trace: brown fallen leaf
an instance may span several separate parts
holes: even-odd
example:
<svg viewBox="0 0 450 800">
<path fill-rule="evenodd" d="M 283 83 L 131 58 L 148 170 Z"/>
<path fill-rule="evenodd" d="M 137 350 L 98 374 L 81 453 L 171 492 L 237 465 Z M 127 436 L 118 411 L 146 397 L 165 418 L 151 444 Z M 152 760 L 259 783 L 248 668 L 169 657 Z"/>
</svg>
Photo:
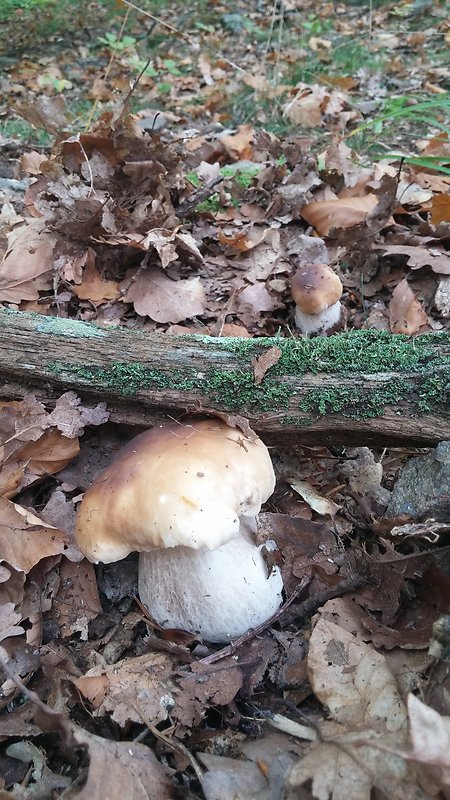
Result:
<svg viewBox="0 0 450 800">
<path fill-rule="evenodd" d="M 65 438 L 73 439 L 83 434 L 86 426 L 97 426 L 102 425 L 108 421 L 109 413 L 106 409 L 106 403 L 100 403 L 93 407 L 88 407 L 83 405 L 80 399 L 73 390 L 65 393 L 57 400 L 54 408 L 48 416 L 48 424 L 57 428 Z"/>
<path fill-rule="evenodd" d="M 53 602 L 52 616 L 59 625 L 62 638 L 69 637 L 78 632 L 82 641 L 86 641 L 88 637 L 88 623 L 102 612 L 95 572 L 93 565 L 85 559 L 80 563 L 75 563 L 63 558 L 60 568 L 60 586 Z"/>
<path fill-rule="evenodd" d="M 16 110 L 20 116 L 28 121 L 38 129 L 43 129 L 55 135 L 68 127 L 70 119 L 70 114 L 64 96 L 61 94 L 51 97 L 41 94 L 38 98 L 30 102 L 22 102 L 16 104 Z"/>
<path fill-rule="evenodd" d="M 358 112 L 352 108 L 345 94 L 335 89 L 331 89 L 315 84 L 308 85 L 300 82 L 297 86 L 297 94 L 284 106 L 283 115 L 295 124 L 304 127 L 319 127 L 322 123 L 324 116 L 331 117 L 344 129 L 350 120 L 358 118 Z"/>
<path fill-rule="evenodd" d="M 147 316 L 160 323 L 169 322 L 176 323 L 204 313 L 206 302 L 206 296 L 199 277 L 183 280 L 173 281 L 160 271 L 155 269 L 149 269 L 141 272 L 123 299 L 124 302 L 132 302 L 137 313 L 142 316 Z"/>
<path fill-rule="evenodd" d="M 290 482 L 291 487 L 302 497 L 314 511 L 321 515 L 327 515 L 334 517 L 341 507 L 332 500 L 330 498 L 324 497 L 306 481 L 300 480 L 291 481 Z"/>
<path fill-rule="evenodd" d="M 399 333 L 409 335 L 415 334 L 422 326 L 427 324 L 428 318 L 420 303 L 417 300 L 406 279 L 403 279 L 394 290 L 389 305 L 389 319 L 390 329 L 392 333 Z"/>
<path fill-rule="evenodd" d="M 6 302 L 19 303 L 24 300 L 37 300 L 40 291 L 51 288 L 54 265 L 53 252 L 57 237 L 46 228 L 45 220 L 37 219 L 28 222 L 18 228 L 12 230 L 8 235 L 8 247 L 0 265 L 0 300 Z"/>
<path fill-rule="evenodd" d="M 260 356 L 254 359 L 252 362 L 254 373 L 255 385 L 259 386 L 262 382 L 266 374 L 271 367 L 277 364 L 282 354 L 282 350 L 277 347 L 270 347 Z"/>
<path fill-rule="evenodd" d="M 220 136 L 220 141 L 232 161 L 247 160 L 252 160 L 254 150 L 253 146 L 255 131 L 251 124 L 239 125 L 237 134 L 228 135 L 228 134 Z"/>
<path fill-rule="evenodd" d="M 34 151 L 29 151 L 22 154 L 20 158 L 20 165 L 22 172 L 31 175 L 37 175 L 41 174 L 41 166 L 47 159 L 47 155 Z"/>
<path fill-rule="evenodd" d="M 433 225 L 438 225 L 443 222 L 450 222 L 450 194 L 439 194 L 432 197 L 431 221 Z"/>
<path fill-rule="evenodd" d="M 347 197 L 309 203 L 301 209 L 300 214 L 309 224 L 313 226 L 320 236 L 328 236 L 332 229 L 350 228 L 365 221 L 378 204 L 378 197 L 371 193 L 360 197 Z"/>
<path fill-rule="evenodd" d="M 89 768 L 86 782 L 80 789 L 73 787 L 70 794 L 76 800 L 136 800 L 174 800 L 175 792 L 171 782 L 160 763 L 150 748 L 138 743 L 126 741 L 121 742 L 104 739 L 72 725 L 72 737 L 78 745 L 87 748 L 89 759 Z"/>
<path fill-rule="evenodd" d="M 175 702 L 172 692 L 172 684 L 170 679 L 172 671 L 172 659 L 166 654 L 153 652 L 147 655 L 133 658 L 126 658 L 114 664 L 94 667 L 83 676 L 72 680 L 83 696 L 93 703 L 95 716 L 111 713 L 112 719 L 120 725 L 125 727 L 130 721 L 142 723 L 148 718 L 155 725 L 167 719 L 168 711 L 173 709 Z"/>
<path fill-rule="evenodd" d="M 45 524 L 36 516 L 22 507 L 2 497 L 0 501 L 0 561 L 6 562 L 15 569 L 27 573 L 42 559 L 54 555 L 62 554 L 66 549 L 68 538 L 66 534 L 59 530 Z"/>
<path fill-rule="evenodd" d="M 10 637 L 25 634 L 25 629 L 19 625 L 22 618 L 21 614 L 17 613 L 15 610 L 15 604 L 11 602 L 9 603 L 5 603 L 1 605 L 0 626 L 0 642 Z"/>
<path fill-rule="evenodd" d="M 23 474 L 22 487 L 30 485 L 43 476 L 53 474 L 64 468 L 80 452 L 78 438 L 70 439 L 64 436 L 55 428 L 50 428 L 44 432 L 36 442 L 31 441 L 16 450 L 14 454 L 14 461 L 23 468 Z"/>
<path fill-rule="evenodd" d="M 81 284 L 73 286 L 73 292 L 80 300 L 88 300 L 95 305 L 100 305 L 110 300 L 118 299 L 120 292 L 118 282 L 109 280 L 104 280 L 96 269 L 95 264 L 95 254 L 93 250 L 89 248 L 82 276 Z"/>
<path fill-rule="evenodd" d="M 409 267 L 413 270 L 429 267 L 436 273 L 441 274 L 450 274 L 450 255 L 446 252 L 436 247 L 428 247 L 397 245 L 374 245 L 374 249 L 382 251 L 382 257 L 397 256 L 406 256 L 406 261 Z"/>
</svg>

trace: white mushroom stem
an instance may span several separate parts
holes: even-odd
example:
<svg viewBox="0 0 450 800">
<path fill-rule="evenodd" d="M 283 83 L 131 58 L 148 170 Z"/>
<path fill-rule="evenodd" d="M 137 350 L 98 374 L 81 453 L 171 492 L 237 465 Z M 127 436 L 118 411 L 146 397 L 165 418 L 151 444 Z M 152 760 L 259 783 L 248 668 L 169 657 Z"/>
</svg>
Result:
<svg viewBox="0 0 450 800">
<path fill-rule="evenodd" d="M 250 529 L 251 521 L 242 522 L 239 535 L 215 550 L 194 549 L 183 546 L 140 553 L 139 559 L 139 592 L 141 601 L 148 609 L 152 617 L 164 628 L 175 628 L 197 633 L 209 642 L 228 642 L 264 622 L 277 611 L 281 603 L 283 583 L 279 569 L 275 566 L 268 575 L 268 568 Z"/>
<path fill-rule="evenodd" d="M 306 335 L 317 333 L 321 331 L 325 331 L 337 324 L 340 320 L 341 314 L 341 302 L 338 301 L 317 314 L 307 314 L 297 306 L 295 310 L 295 322 L 298 328 Z"/>
</svg>

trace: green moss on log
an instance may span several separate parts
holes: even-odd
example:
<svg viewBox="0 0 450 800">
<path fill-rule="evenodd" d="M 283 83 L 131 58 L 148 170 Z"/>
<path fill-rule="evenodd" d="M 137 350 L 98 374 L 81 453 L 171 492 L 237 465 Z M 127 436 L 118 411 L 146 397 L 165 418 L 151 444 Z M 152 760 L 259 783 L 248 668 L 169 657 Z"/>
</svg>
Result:
<svg viewBox="0 0 450 800">
<path fill-rule="evenodd" d="M 228 352 L 235 357 L 221 368 L 210 368 L 200 371 L 191 366 L 182 367 L 178 364 L 172 373 L 138 362 L 119 362 L 107 367 L 70 365 L 54 362 L 49 366 L 55 376 L 69 378 L 126 396 L 138 396 L 141 391 L 197 391 L 204 402 L 230 410 L 269 412 L 290 409 L 291 414 L 297 411 L 311 419 L 335 412 L 354 419 L 361 419 L 380 416 L 386 406 L 399 406 L 405 400 L 418 414 L 436 409 L 441 413 L 448 414 L 450 395 L 449 369 L 450 365 L 450 337 L 446 334 L 428 334 L 414 339 L 375 331 L 353 331 L 331 337 L 310 339 L 284 339 L 280 337 L 256 339 L 216 338 L 197 336 L 180 337 L 177 343 L 206 344 L 218 353 Z M 260 385 L 255 384 L 252 361 L 273 345 L 281 348 L 281 356 L 277 364 L 269 369 Z M 306 374 L 334 376 L 343 383 L 338 386 L 301 390 L 294 387 L 292 379 Z M 377 384 L 364 385 L 362 376 L 377 374 Z M 358 386 L 348 383 L 357 374 L 361 380 Z M 443 344 L 441 350 L 430 345 Z M 196 355 L 201 359 L 202 349 Z"/>
</svg>

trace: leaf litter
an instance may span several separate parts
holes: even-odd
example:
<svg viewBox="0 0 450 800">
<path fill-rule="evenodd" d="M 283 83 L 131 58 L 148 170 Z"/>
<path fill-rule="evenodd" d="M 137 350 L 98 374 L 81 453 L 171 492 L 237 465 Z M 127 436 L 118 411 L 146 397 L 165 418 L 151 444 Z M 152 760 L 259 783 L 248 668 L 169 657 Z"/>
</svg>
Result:
<svg viewBox="0 0 450 800">
<path fill-rule="evenodd" d="M 433 656 L 436 619 L 448 620 L 448 557 L 444 530 L 432 544 L 425 538 L 399 540 L 393 532 L 412 521 L 383 517 L 399 469 L 409 452 L 294 447 L 274 452 L 278 481 L 276 493 L 259 521 L 261 541 L 274 538 L 280 550 L 265 557 L 281 567 L 288 601 L 267 629 L 220 652 L 183 632 L 160 631 L 136 604 L 136 559 L 96 569 L 81 558 L 72 537 L 79 496 L 130 433 L 109 427 L 106 407 L 87 408 L 72 391 L 58 398 L 52 412 L 33 396 L 0 404 L 0 485 L 2 516 L 0 531 L 0 655 L 6 671 L 2 688 L 2 726 L 5 796 L 36 798 L 43 796 L 169 798 L 184 790 L 194 797 L 329 798 L 401 797 L 444 797 L 449 781 L 448 639 Z M 58 97 L 22 103 L 20 113 L 57 137 L 50 154 L 24 153 L 20 167 L 28 182 L 24 216 L 9 217 L 0 276 L 0 300 L 9 307 L 172 334 L 179 322 L 191 331 L 252 336 L 291 332 L 293 311 L 288 282 L 293 271 L 310 262 L 332 264 L 343 279 L 348 327 L 368 327 L 376 311 L 380 328 L 410 334 L 449 327 L 450 313 L 441 287 L 449 270 L 447 181 L 420 166 L 364 163 L 341 137 L 362 119 L 349 94 L 351 83 L 334 88 L 298 83 L 285 105 L 285 115 L 298 124 L 330 126 L 334 134 L 315 157 L 306 137 L 280 138 L 246 123 L 233 130 L 187 130 L 182 117 L 174 115 L 173 127 L 149 131 L 122 110 L 104 113 L 89 132 L 72 132 L 70 116 Z M 210 109 L 230 67 L 202 54 L 198 61 Z M 254 360 L 255 382 L 261 381 L 280 356 L 274 347 L 265 360 Z M 275 87 L 246 74 L 247 85 L 277 92 Z M 318 38 L 310 46 L 325 55 L 329 45 Z"/>
</svg>

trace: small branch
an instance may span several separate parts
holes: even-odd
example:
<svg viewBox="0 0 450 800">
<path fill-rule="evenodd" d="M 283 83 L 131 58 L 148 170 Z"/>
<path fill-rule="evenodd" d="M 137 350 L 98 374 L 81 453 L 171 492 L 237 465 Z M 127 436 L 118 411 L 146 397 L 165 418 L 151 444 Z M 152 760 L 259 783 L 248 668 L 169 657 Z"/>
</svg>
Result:
<svg viewBox="0 0 450 800">
<path fill-rule="evenodd" d="M 200 187 L 194 192 L 190 196 L 188 199 L 175 208 L 176 215 L 180 218 L 185 218 L 189 216 L 201 202 L 203 202 L 215 193 L 215 187 L 223 181 L 223 177 L 219 175 Z"/>
</svg>

